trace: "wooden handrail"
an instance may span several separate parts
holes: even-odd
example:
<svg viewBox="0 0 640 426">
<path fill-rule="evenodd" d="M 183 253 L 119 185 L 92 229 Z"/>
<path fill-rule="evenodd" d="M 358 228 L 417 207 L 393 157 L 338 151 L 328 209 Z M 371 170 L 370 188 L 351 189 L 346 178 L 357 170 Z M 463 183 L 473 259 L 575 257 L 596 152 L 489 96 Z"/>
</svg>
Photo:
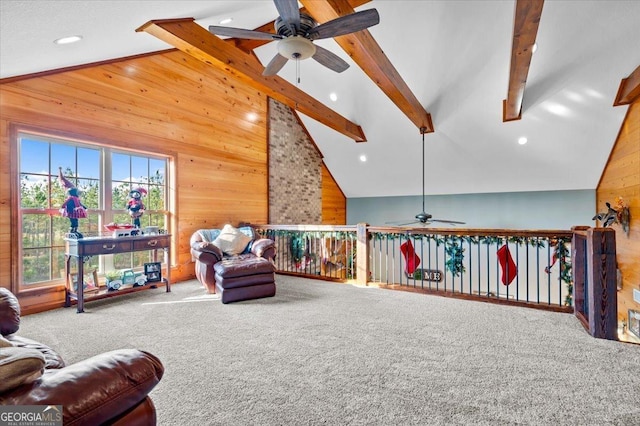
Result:
<svg viewBox="0 0 640 426">
<path fill-rule="evenodd" d="M 459 236 L 482 236 L 521 237 L 569 238 L 574 234 L 569 230 L 524 230 L 502 229 L 484 229 L 462 228 L 434 228 L 430 227 L 426 228 L 404 227 L 381 227 L 369 226 L 368 231 L 372 233 L 387 233 L 415 235 L 430 235 L 437 234 Z"/>
<path fill-rule="evenodd" d="M 589 226 L 575 226 L 573 227 L 572 228 L 572 233 L 575 234 L 580 235 L 584 237 L 587 237 L 588 233 L 588 230 L 591 229 Z"/>
<path fill-rule="evenodd" d="M 260 225 L 252 224 L 250 225 L 258 229 L 271 230 L 296 231 L 311 232 L 319 231 L 320 232 L 355 232 L 358 226 L 340 225 Z"/>
<path fill-rule="evenodd" d="M 513 236 L 528 237 L 563 238 L 571 238 L 574 233 L 570 230 L 529 230 L 469 228 L 436 228 L 430 227 L 426 228 L 389 226 L 385 227 L 377 226 L 369 226 L 365 224 L 369 233 L 383 233 L 421 235 L 439 234 L 446 235 L 473 236 L 496 236 L 509 237 Z M 358 229 L 358 225 L 295 225 L 251 224 L 257 228 L 267 230 L 300 231 L 315 232 L 313 231 L 332 232 L 354 232 Z M 588 227 L 575 227 L 575 229 L 588 229 Z"/>
</svg>

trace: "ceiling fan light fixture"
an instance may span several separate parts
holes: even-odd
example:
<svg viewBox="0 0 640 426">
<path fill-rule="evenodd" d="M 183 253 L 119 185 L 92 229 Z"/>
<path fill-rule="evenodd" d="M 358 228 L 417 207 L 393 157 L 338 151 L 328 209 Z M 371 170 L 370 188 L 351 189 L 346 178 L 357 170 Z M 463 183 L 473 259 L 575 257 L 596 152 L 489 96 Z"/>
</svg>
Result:
<svg viewBox="0 0 640 426">
<path fill-rule="evenodd" d="M 296 60 L 303 60 L 312 57 L 316 52 L 316 47 L 311 41 L 301 36 L 293 36 L 280 40 L 277 45 L 278 53 L 288 59 Z"/>
</svg>

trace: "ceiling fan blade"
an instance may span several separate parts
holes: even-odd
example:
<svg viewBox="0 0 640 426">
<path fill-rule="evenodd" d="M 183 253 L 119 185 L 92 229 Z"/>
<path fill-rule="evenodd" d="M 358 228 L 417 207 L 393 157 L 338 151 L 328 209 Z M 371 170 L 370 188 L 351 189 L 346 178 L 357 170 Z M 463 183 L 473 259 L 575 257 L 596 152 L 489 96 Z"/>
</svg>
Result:
<svg viewBox="0 0 640 426">
<path fill-rule="evenodd" d="M 349 68 L 349 64 L 344 61 L 340 57 L 326 49 L 322 48 L 321 46 L 315 45 L 316 49 L 316 53 L 311 57 L 315 60 L 326 67 L 338 73 L 342 72 Z"/>
<path fill-rule="evenodd" d="M 379 15 L 376 9 L 369 9 L 340 17 L 317 26 L 308 33 L 311 40 L 330 38 L 348 34 L 363 30 L 379 23 Z"/>
<path fill-rule="evenodd" d="M 276 40 L 283 39 L 281 35 L 264 32 L 244 29 L 239 28 L 235 28 L 220 26 L 209 26 L 209 31 L 214 34 L 220 36 L 225 36 L 237 38 L 257 40 Z"/>
<path fill-rule="evenodd" d="M 298 4 L 298 0 L 274 0 L 275 5 L 278 11 L 279 15 L 282 20 L 289 28 L 292 34 L 296 35 L 298 30 L 301 25 L 300 13 Z"/>
<path fill-rule="evenodd" d="M 446 223 L 454 225 L 460 224 L 464 224 L 467 222 L 456 221 L 452 220 L 440 219 L 430 219 L 431 223 L 432 222 Z"/>
<path fill-rule="evenodd" d="M 394 221 L 390 221 L 384 222 L 385 225 L 402 226 L 404 226 L 418 223 L 420 223 L 414 220 L 405 219 L 405 220 Z"/>
<path fill-rule="evenodd" d="M 287 62 L 288 60 L 287 58 L 277 53 L 268 64 L 263 71 L 262 75 L 269 76 L 277 74 Z"/>
</svg>

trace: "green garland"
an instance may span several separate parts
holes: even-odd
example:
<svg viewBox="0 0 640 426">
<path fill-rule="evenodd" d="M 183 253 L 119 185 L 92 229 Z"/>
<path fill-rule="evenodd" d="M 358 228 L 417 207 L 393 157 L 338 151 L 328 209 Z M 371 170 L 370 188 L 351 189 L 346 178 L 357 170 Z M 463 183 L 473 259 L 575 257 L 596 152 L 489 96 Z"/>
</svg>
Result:
<svg viewBox="0 0 640 426">
<path fill-rule="evenodd" d="M 570 250 L 566 246 L 568 241 L 564 239 L 559 239 L 555 247 L 554 256 L 556 256 L 560 263 L 560 280 L 566 284 L 567 292 L 564 303 L 565 306 L 573 306 L 573 292 L 572 269 Z"/>
<path fill-rule="evenodd" d="M 293 260 L 296 264 L 300 263 L 304 255 L 304 239 L 300 236 L 292 236 L 289 241 L 289 247 L 291 255 Z"/>
<path fill-rule="evenodd" d="M 445 252 L 448 257 L 445 263 L 445 267 L 455 276 L 459 276 L 460 274 L 465 272 L 466 270 L 463 264 L 464 254 L 464 249 L 462 246 L 454 245 L 445 245 Z"/>
</svg>

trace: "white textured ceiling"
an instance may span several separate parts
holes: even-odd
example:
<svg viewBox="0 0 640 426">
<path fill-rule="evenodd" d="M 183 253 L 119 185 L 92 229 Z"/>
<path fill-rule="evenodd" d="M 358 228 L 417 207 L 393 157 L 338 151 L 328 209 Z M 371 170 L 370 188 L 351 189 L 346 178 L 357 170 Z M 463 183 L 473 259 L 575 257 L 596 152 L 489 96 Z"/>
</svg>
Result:
<svg viewBox="0 0 640 426">
<path fill-rule="evenodd" d="M 640 1 L 571 1 L 547 0 L 544 5 L 537 40 L 539 48 L 534 54 L 525 92 L 522 120 L 502 123 L 502 101 L 507 95 L 515 2 L 510 0 L 486 1 L 429 1 L 375 0 L 358 9 L 377 8 L 381 23 L 369 30 L 423 106 L 431 113 L 436 132 L 425 135 L 427 163 L 425 185 L 427 194 L 442 194 L 578 189 L 595 189 L 628 107 L 612 107 L 621 78 L 627 77 L 640 63 Z M 0 78 L 14 76 L 166 49 L 171 47 L 146 33 L 135 33 L 135 29 L 151 19 L 194 17 L 201 26 L 216 25 L 222 17 L 233 16 L 232 26 L 252 29 L 277 17 L 272 1 L 60 1 L 0 1 Z M 362 127 L 369 142 L 356 143 L 304 115 L 302 120 L 325 157 L 325 162 L 347 197 L 415 195 L 421 194 L 421 137 L 418 130 L 331 39 L 316 42 L 344 58 L 352 67 L 338 75 L 311 60 L 300 63 L 300 88 Z M 63 46 L 53 45 L 53 39 L 73 34 L 84 35 L 81 43 Z M 264 64 L 275 54 L 275 42 L 255 51 Z M 289 62 L 279 74 L 295 84 L 295 64 Z M 516 142 L 521 135 L 529 139 L 523 147 Z M 329 92 L 337 92 L 338 102 L 329 101 Z M 369 159 L 364 164 L 358 160 L 363 153 Z"/>
</svg>

